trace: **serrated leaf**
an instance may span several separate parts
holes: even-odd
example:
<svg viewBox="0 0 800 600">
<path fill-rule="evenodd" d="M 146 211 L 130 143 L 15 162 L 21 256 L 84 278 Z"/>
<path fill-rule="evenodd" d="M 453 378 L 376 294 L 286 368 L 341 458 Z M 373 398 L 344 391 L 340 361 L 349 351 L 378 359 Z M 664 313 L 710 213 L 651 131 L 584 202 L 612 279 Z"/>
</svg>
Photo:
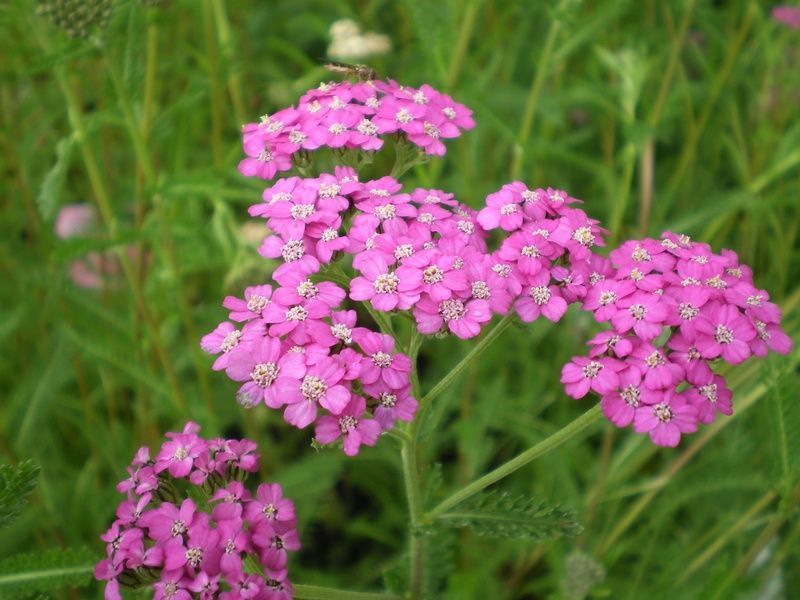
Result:
<svg viewBox="0 0 800 600">
<path fill-rule="evenodd" d="M 438 518 L 442 523 L 457 527 L 467 527 L 478 535 L 513 538 L 525 538 L 540 541 L 564 536 L 571 537 L 579 534 L 583 530 L 575 519 L 574 512 L 556 505 L 550 505 L 547 501 L 501 492 L 494 491 L 479 495 Z"/>
<path fill-rule="evenodd" d="M 0 528 L 16 520 L 23 508 L 27 503 L 27 498 L 36 486 L 39 469 L 34 463 L 28 460 L 20 463 L 15 467 L 4 464 L 0 465 Z"/>
<path fill-rule="evenodd" d="M 90 580 L 96 558 L 88 549 L 52 549 L 36 553 L 18 554 L 0 561 L 0 598 L 7 600 L 21 600 L 41 593 L 66 587 L 74 588 L 86 585 Z"/>
<path fill-rule="evenodd" d="M 54 217 L 56 209 L 60 202 L 60 197 L 71 155 L 74 144 L 74 137 L 70 135 L 61 139 L 56 145 L 56 161 L 44 177 L 37 198 L 37 205 L 40 213 L 45 220 L 49 220 Z"/>
</svg>

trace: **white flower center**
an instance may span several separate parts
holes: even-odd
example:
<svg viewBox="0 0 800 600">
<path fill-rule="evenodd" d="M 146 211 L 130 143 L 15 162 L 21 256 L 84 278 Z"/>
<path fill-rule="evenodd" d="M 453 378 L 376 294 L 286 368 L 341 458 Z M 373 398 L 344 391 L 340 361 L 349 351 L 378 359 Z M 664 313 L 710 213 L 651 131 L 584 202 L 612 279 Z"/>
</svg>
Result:
<svg viewBox="0 0 800 600">
<path fill-rule="evenodd" d="M 387 368 L 391 366 L 392 362 L 392 356 L 387 353 L 381 351 L 377 352 L 371 356 L 373 363 L 380 368 Z"/>
<path fill-rule="evenodd" d="M 373 284 L 373 286 L 376 292 L 382 294 L 391 294 L 396 293 L 400 279 L 393 273 L 385 273 L 377 276 Z"/>
<path fill-rule="evenodd" d="M 633 408 L 637 408 L 640 404 L 640 396 L 641 392 L 635 385 L 630 385 L 620 390 L 620 395 L 627 405 Z"/>
<path fill-rule="evenodd" d="M 335 324 L 331 326 L 331 332 L 334 337 L 339 340 L 349 345 L 352 341 L 352 330 L 343 324 Z"/>
<path fill-rule="evenodd" d="M 220 346 L 220 350 L 224 353 L 228 352 L 238 345 L 238 344 L 243 333 L 239 330 L 233 330 L 226 335 L 222 342 Z"/>
<path fill-rule="evenodd" d="M 667 403 L 663 402 L 662 403 L 656 404 L 653 409 L 653 412 L 660 422 L 664 423 L 668 423 L 672 420 L 674 415 L 672 409 Z"/>
<path fill-rule="evenodd" d="M 295 306 L 286 311 L 285 317 L 287 321 L 298 321 L 303 322 L 308 316 L 308 310 L 301 306 Z"/>
<path fill-rule="evenodd" d="M 444 277 L 441 269 L 436 265 L 431 265 L 424 269 L 423 274 L 423 282 L 430 285 L 438 283 L 442 281 Z"/>
<path fill-rule="evenodd" d="M 380 394 L 378 401 L 380 405 L 387 408 L 392 408 L 396 406 L 397 400 L 397 396 L 388 392 L 384 392 Z"/>
<path fill-rule="evenodd" d="M 250 374 L 251 379 L 260 387 L 265 388 L 269 387 L 276 379 L 279 372 L 279 367 L 274 363 L 271 362 L 267 363 L 257 363 Z"/>
<path fill-rule="evenodd" d="M 572 235 L 572 239 L 577 242 L 581 245 L 587 247 L 592 246 L 595 241 L 595 237 L 592 233 L 591 228 L 587 226 L 583 226 L 578 228 L 574 231 Z"/>
<path fill-rule="evenodd" d="M 307 279 L 299 284 L 296 289 L 298 295 L 305 299 L 309 299 L 317 296 L 318 290 L 314 283 Z"/>
<path fill-rule="evenodd" d="M 634 304 L 629 307 L 629 312 L 633 318 L 639 321 L 643 320 L 647 312 L 646 306 L 642 304 Z"/>
<path fill-rule="evenodd" d="M 617 295 L 615 291 L 611 290 L 601 292 L 599 299 L 599 305 L 604 306 L 614 303 L 617 299 Z"/>
<path fill-rule="evenodd" d="M 726 345 L 732 343 L 734 339 L 733 331 L 729 328 L 722 324 L 718 324 L 715 330 L 714 338 L 717 343 Z"/>
<path fill-rule="evenodd" d="M 440 303 L 438 311 L 440 316 L 447 322 L 458 320 L 462 318 L 466 313 L 466 309 L 462 301 L 458 299 L 447 299 Z"/>
<path fill-rule="evenodd" d="M 312 375 L 305 375 L 301 384 L 301 393 L 303 397 L 310 401 L 318 401 L 323 396 L 327 389 L 327 384 L 321 379 Z"/>
<path fill-rule="evenodd" d="M 530 292 L 530 296 L 534 301 L 537 305 L 541 306 L 545 305 L 550 301 L 551 297 L 551 290 L 546 286 L 536 286 L 531 288 Z"/>
<path fill-rule="evenodd" d="M 249 311 L 255 313 L 260 313 L 268 303 L 270 301 L 264 296 L 253 294 L 248 300 L 246 306 Z"/>
<path fill-rule="evenodd" d="M 654 368 L 662 366 L 666 364 L 666 360 L 660 352 L 656 350 L 646 357 L 645 360 L 646 365 L 651 368 Z"/>
<path fill-rule="evenodd" d="M 386 220 L 394 218 L 396 214 L 396 210 L 395 205 L 389 203 L 381 206 L 377 206 L 374 211 L 375 215 L 381 220 Z"/>
<path fill-rule="evenodd" d="M 505 216 L 509 215 L 514 214 L 518 211 L 518 206 L 513 203 L 503 205 L 500 209 L 500 213 Z"/>
<path fill-rule="evenodd" d="M 321 198 L 330 199 L 336 197 L 339 193 L 341 189 L 337 183 L 322 183 L 319 188 L 319 195 Z"/>
<path fill-rule="evenodd" d="M 358 421 L 354 417 L 349 415 L 345 415 L 339 419 L 339 425 L 341 433 L 345 435 L 357 427 Z"/>
<path fill-rule="evenodd" d="M 281 253 L 285 262 L 292 262 L 298 260 L 304 256 L 305 252 L 305 248 L 302 240 L 291 240 L 282 247 Z"/>
<path fill-rule="evenodd" d="M 583 372 L 583 376 L 588 379 L 593 379 L 597 377 L 604 367 L 605 366 L 596 361 L 591 361 L 585 365 L 582 370 Z"/>
<path fill-rule="evenodd" d="M 479 299 L 485 300 L 491 296 L 491 292 L 489 287 L 487 283 L 483 281 L 476 281 L 471 284 L 471 293 L 474 298 Z"/>
</svg>

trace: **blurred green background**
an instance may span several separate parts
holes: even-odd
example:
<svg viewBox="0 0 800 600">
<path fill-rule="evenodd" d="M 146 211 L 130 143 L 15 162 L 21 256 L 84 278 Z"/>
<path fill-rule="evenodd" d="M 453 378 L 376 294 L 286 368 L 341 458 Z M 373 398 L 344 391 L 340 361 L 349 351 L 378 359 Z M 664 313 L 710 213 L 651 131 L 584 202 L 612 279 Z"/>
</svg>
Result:
<svg viewBox="0 0 800 600">
<path fill-rule="evenodd" d="M 611 242 L 670 229 L 735 251 L 785 311 L 785 328 L 798 340 L 800 185 L 800 33 L 772 20 L 770 2 L 625 0 L 568 1 L 412 0 L 315 0 L 114 2 L 105 27 L 88 26 L 86 39 L 71 38 L 29 0 L 9 0 L 0 6 L 0 357 L 0 464 L 30 459 L 41 467 L 39 483 L 20 519 L 0 531 L 0 558 L 57 547 L 86 548 L 93 559 L 104 552 L 100 540 L 121 497 L 113 489 L 136 450 L 193 418 L 207 435 L 247 436 L 259 442 L 265 478 L 280 482 L 297 503 L 303 548 L 290 565 L 292 581 L 376 591 L 404 568 L 406 511 L 397 440 L 386 438 L 354 459 L 308 447 L 310 434 L 289 428 L 270 410 L 243 411 L 233 400 L 237 385 L 213 371 L 197 340 L 225 317 L 221 298 L 268 279 L 271 266 L 255 253 L 263 230 L 246 217 L 265 184 L 239 176 L 240 125 L 288 104 L 329 75 L 320 65 L 331 43 L 330 25 L 345 17 L 390 39 L 389 53 L 362 59 L 383 75 L 413 86 L 428 82 L 474 109 L 477 127 L 448 146 L 448 154 L 407 174 L 405 184 L 445 188 L 473 207 L 511 178 L 566 189 L 611 231 Z M 554 501 L 575 510 L 585 533 L 572 540 L 494 540 L 463 531 L 435 534 L 428 545 L 428 595 L 435 598 L 698 598 L 797 598 L 800 588 L 800 409 L 796 353 L 749 363 L 730 372 L 736 414 L 684 440 L 677 450 L 657 449 L 641 436 L 602 425 L 495 486 Z M 423 427 L 422 459 L 431 503 L 542 439 L 591 406 L 568 400 L 557 380 L 562 365 L 594 331 L 591 317 L 572 309 L 563 322 L 510 330 L 453 386 L 438 398 Z M 468 349 L 470 344 L 445 339 L 425 344 L 421 358 L 423 389 L 431 387 Z M 69 203 L 91 204 L 96 226 L 79 236 L 61 240 L 53 231 L 58 210 Z M 100 598 L 94 584 L 55 597 Z M 43 3 L 51 14 L 97 1 Z M 83 31 L 72 19 L 59 21 L 74 34 Z"/>
</svg>

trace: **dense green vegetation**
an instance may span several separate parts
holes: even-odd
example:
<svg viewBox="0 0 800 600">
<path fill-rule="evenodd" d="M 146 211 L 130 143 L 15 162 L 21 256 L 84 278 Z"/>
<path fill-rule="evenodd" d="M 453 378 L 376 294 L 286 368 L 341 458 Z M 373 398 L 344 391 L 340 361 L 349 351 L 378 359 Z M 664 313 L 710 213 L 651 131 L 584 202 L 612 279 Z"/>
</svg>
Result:
<svg viewBox="0 0 800 600">
<path fill-rule="evenodd" d="M 329 75 L 322 67 L 332 22 L 345 17 L 391 37 L 392 52 L 369 60 L 378 73 L 414 86 L 427 82 L 474 109 L 477 127 L 449 146 L 447 156 L 411 170 L 405 182 L 446 189 L 473 207 L 510 179 L 566 189 L 611 231 L 610 243 L 671 229 L 737 252 L 784 311 L 785 330 L 799 340 L 800 260 L 800 33 L 772 21 L 767 3 L 698 1 L 288 0 L 257 1 L 169 0 L 149 8 L 131 0 L 115 1 L 106 27 L 91 29 L 87 39 L 72 39 L 37 12 L 32 0 L 11 0 L 0 6 L 0 274 L 0 464 L 30 460 L 41 469 L 26 506 L 0 491 L 0 597 L 26 597 L 61 581 L 85 586 L 56 598 L 103 597 L 89 572 L 104 550 L 100 541 L 120 497 L 114 487 L 139 445 L 153 446 L 191 417 L 207 435 L 247 436 L 260 444 L 263 471 L 296 501 L 303 547 L 290 566 L 293 582 L 374 591 L 395 587 L 405 574 L 407 517 L 398 442 L 390 437 L 350 460 L 337 451 L 314 451 L 308 434 L 283 425 L 277 412 L 244 412 L 233 399 L 237 385 L 210 369 L 212 359 L 201 352 L 198 339 L 224 317 L 221 299 L 265 278 L 273 266 L 258 256 L 246 209 L 259 199 L 263 183 L 239 176 L 240 125 L 288 104 Z M 595 598 L 790 598 L 800 587 L 800 385 L 796 351 L 729 369 L 736 411 L 670 449 L 657 449 L 643 436 L 598 424 L 494 486 L 515 496 L 533 497 L 572 510 L 583 529 L 578 537 L 494 539 L 469 529 L 435 530 L 426 540 L 426 586 L 432 598 L 583 598 L 583 585 Z M 532 446 L 590 408 L 594 400 L 571 401 L 558 383 L 560 369 L 596 328 L 591 316 L 572 309 L 562 323 L 510 328 L 438 398 L 421 425 L 427 506 L 433 506 L 459 487 Z M 454 338 L 425 343 L 420 368 L 423 390 L 432 387 L 472 346 Z M 62 241 L 52 231 L 58 209 L 68 203 L 91 203 L 98 226 L 87 236 Z M 93 253 L 112 271 L 98 289 L 82 289 L 70 279 L 71 265 Z M 25 491 L 36 474 L 30 466 L 0 470 L 0 485 Z M 39 569 L 39 586 L 20 587 L 12 575 Z"/>
</svg>

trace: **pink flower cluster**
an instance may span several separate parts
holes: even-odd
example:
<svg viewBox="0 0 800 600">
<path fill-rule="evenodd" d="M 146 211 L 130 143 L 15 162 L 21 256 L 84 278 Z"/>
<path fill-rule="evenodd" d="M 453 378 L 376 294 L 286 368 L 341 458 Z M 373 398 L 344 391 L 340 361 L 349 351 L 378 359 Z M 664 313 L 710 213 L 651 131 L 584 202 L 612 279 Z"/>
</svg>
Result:
<svg viewBox="0 0 800 600">
<path fill-rule="evenodd" d="M 374 445 L 381 431 L 413 418 L 418 404 L 411 394 L 409 357 L 395 352 L 392 337 L 356 326 L 356 313 L 343 304 L 348 299 L 368 303 L 375 312 L 411 311 L 419 334 L 451 334 L 465 339 L 477 336 L 493 314 L 506 315 L 513 306 L 526 323 L 541 315 L 556 322 L 586 291 L 586 281 L 593 268 L 591 249 L 602 244 L 603 229 L 573 204 L 580 202 L 555 189 L 530 189 L 517 181 L 488 196 L 485 208 L 478 213 L 441 190 L 417 188 L 408 192 L 390 175 L 362 183 L 354 168 L 339 166 L 314 178 L 286 177 L 264 190 L 261 202 L 251 207 L 249 215 L 265 219 L 270 232 L 258 250 L 264 257 L 280 261 L 269 284 L 247 288 L 243 298 L 228 297 L 225 303 L 231 318 L 202 339 L 203 350 L 219 356 L 213 366 L 241 384 L 238 401 L 248 407 L 261 403 L 284 412 L 285 421 L 302 429 L 314 422 L 317 442 L 328 443 L 342 437 L 346 454 L 356 454 L 361 444 Z M 289 155 L 323 145 L 377 150 L 383 133 L 401 134 L 431 154 L 445 153 L 438 137 L 451 137 L 474 125 L 468 109 L 426 85 L 415 89 L 384 82 L 327 84 L 304 95 L 297 108 L 289 108 L 245 128 L 245 149 L 251 157 L 242 162 L 242 171 L 268 178 L 290 165 Z M 485 238 L 497 228 L 505 239 L 496 251 L 489 252 Z M 356 275 L 350 279 L 336 262 L 352 268 Z M 277 167 L 275 156 L 287 157 L 284 166 Z"/>
<path fill-rule="evenodd" d="M 374 445 L 382 431 L 393 428 L 397 420 L 410 421 L 416 412 L 417 402 L 411 395 L 411 362 L 407 355 L 396 352 L 393 337 L 356 326 L 356 311 L 335 309 L 345 299 L 345 291 L 332 282 L 311 280 L 320 264 L 312 255 L 305 255 L 305 260 L 288 261 L 276 270 L 273 277 L 279 287 L 264 285 L 246 288 L 244 298 L 228 297 L 223 303 L 230 311 L 230 321 L 224 322 L 200 341 L 204 351 L 220 354 L 213 367 L 224 371 L 231 379 L 242 383 L 237 395 L 238 402 L 248 408 L 263 403 L 272 409 L 282 409 L 286 421 L 300 429 L 315 423 L 317 441 L 325 445 L 342 438 L 345 454 L 356 455 L 362 444 Z M 242 323 L 239 330 L 234 323 Z"/>
<path fill-rule="evenodd" d="M 243 128 L 243 148 L 247 157 L 240 162 L 239 169 L 242 174 L 267 179 L 273 178 L 277 172 L 289 170 L 292 166 L 292 157 L 297 153 L 316 150 L 321 147 L 355 149 L 363 151 L 376 151 L 382 147 L 385 134 L 398 134 L 428 154 L 445 155 L 443 139 L 459 137 L 461 130 L 475 127 L 470 110 L 426 84 L 417 89 L 401 86 L 391 81 L 381 81 L 324 83 L 302 96 L 296 109 L 292 106 L 262 118 L 260 123 L 247 124 Z"/>
<path fill-rule="evenodd" d="M 698 423 L 711 424 L 719 413 L 732 414 L 731 392 L 722 376 L 714 373 L 711 366 L 716 360 L 738 365 L 752 355 L 763 357 L 771 350 L 784 354 L 791 350 L 791 340 L 780 328 L 780 310 L 769 298 L 768 293 L 753 286 L 752 270 L 739 264 L 737 255 L 729 250 L 715 255 L 708 244 L 692 242 L 688 237 L 666 232 L 660 240 L 649 239 L 628 241 L 610 253 L 610 259 L 594 259 L 595 269 L 588 280 L 589 289 L 583 301 L 583 308 L 592 311 L 599 322 L 610 322 L 614 329 L 597 334 L 589 343 L 589 356 L 575 358 L 563 368 L 561 379 L 569 396 L 578 399 L 593 391 L 600 395 L 603 412 L 616 426 L 624 427 L 632 423 L 635 431 L 649 434 L 655 444 L 676 447 L 682 434 L 696 431 Z"/>
<path fill-rule="evenodd" d="M 516 312 L 522 321 L 531 322 L 542 316 L 554 322 L 558 321 L 565 313 L 569 304 L 580 300 L 586 292 L 588 281 L 597 259 L 591 248 L 604 245 L 602 237 L 606 232 L 582 210 L 569 205 L 581 202 L 562 191 L 550 188 L 530 190 L 521 182 L 513 182 L 487 197 L 485 206 L 478 215 L 478 223 L 486 230 L 500 229 L 506 236 L 491 260 L 493 271 L 504 276 Z"/>
<path fill-rule="evenodd" d="M 248 440 L 203 439 L 198 436 L 199 426 L 189 422 L 180 433 L 166 433 L 168 439 L 153 460 L 147 447 L 140 448 L 128 470 L 129 476 L 116 487 L 128 497 L 117 508 L 115 522 L 101 538 L 107 543 L 107 557 L 95 566 L 95 577 L 106 582 L 105 600 L 121 600 L 120 588 L 139 588 L 152 585 L 155 600 L 232 600 L 246 598 L 256 600 L 289 600 L 292 596 L 292 588 L 287 576 L 287 553 L 300 549 L 293 502 L 283 497 L 279 484 L 260 484 L 254 496 L 240 482 L 247 474 L 259 470 L 255 444 Z M 260 575 L 252 572 L 252 564 L 258 565 Z M 206 501 L 196 501 L 191 498 L 205 497 Z"/>
</svg>

